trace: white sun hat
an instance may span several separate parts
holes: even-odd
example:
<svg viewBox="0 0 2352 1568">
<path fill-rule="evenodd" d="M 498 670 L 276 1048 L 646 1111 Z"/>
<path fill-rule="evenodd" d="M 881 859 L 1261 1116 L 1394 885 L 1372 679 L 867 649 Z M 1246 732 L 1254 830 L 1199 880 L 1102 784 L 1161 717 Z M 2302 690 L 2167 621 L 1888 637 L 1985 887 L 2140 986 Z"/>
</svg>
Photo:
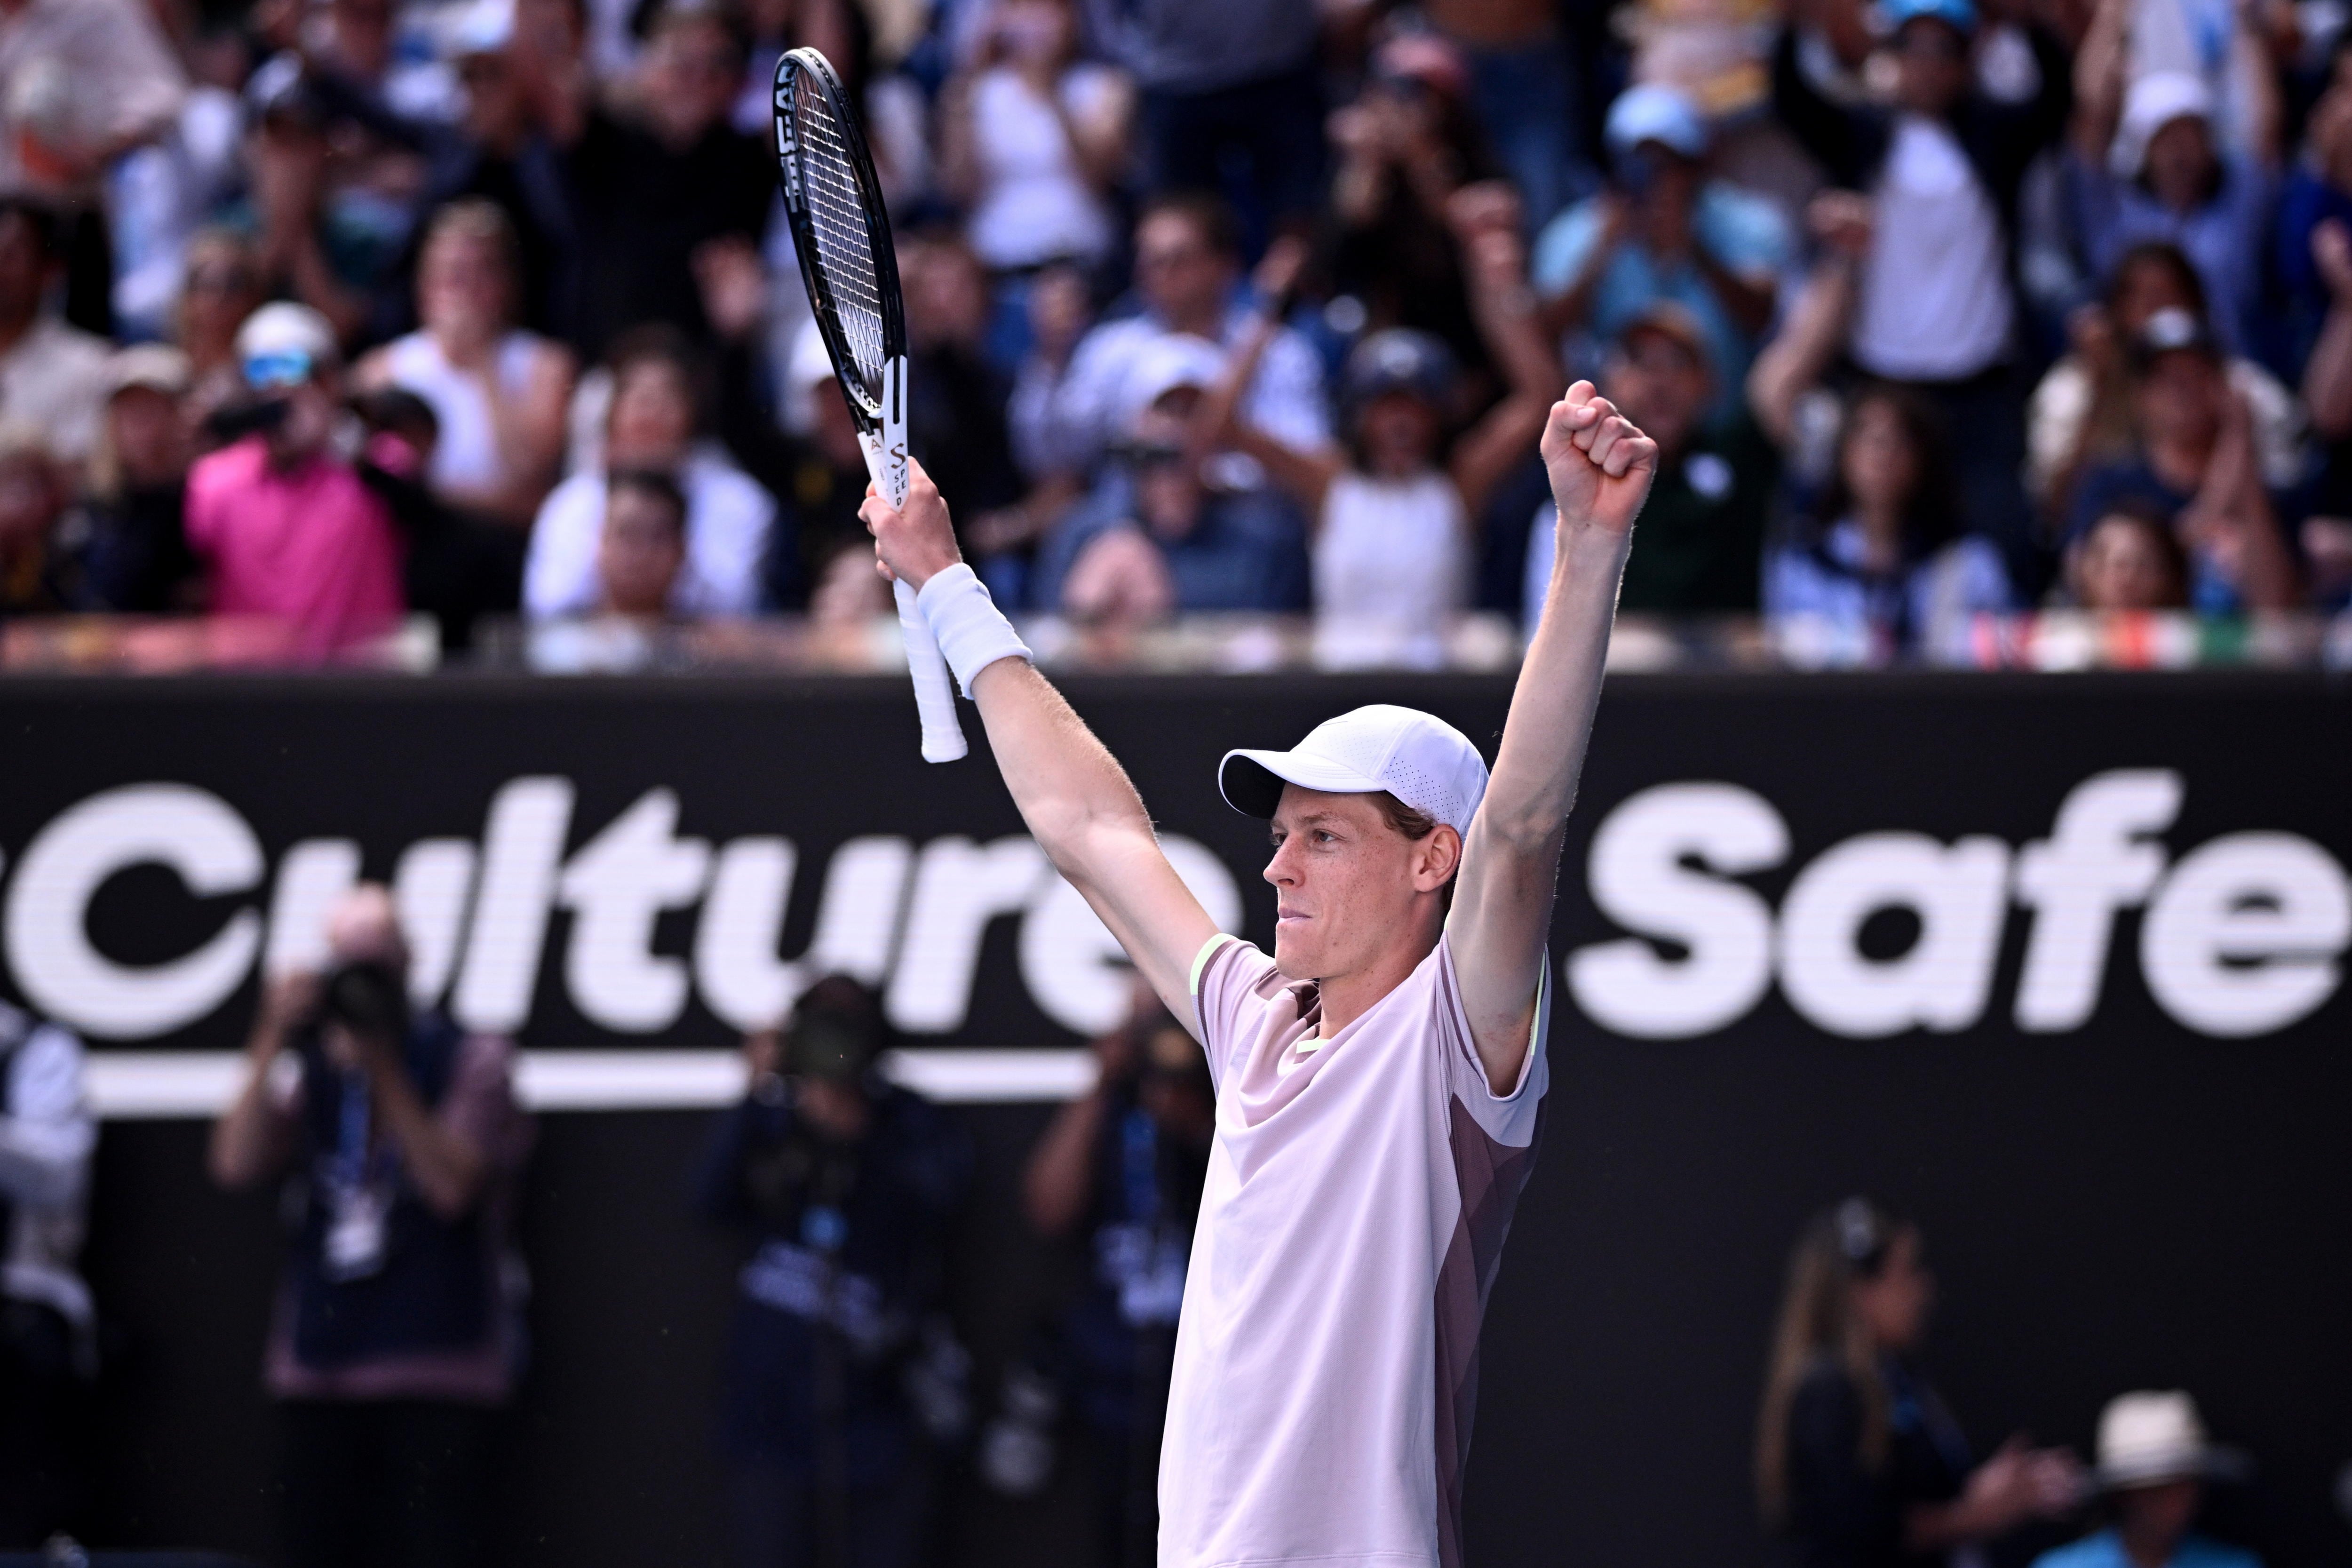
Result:
<svg viewBox="0 0 2352 1568">
<path fill-rule="evenodd" d="M 1274 815 L 1286 782 L 1328 794 L 1388 792 L 1408 806 L 1465 835 L 1486 791 L 1489 771 L 1476 748 L 1458 730 L 1432 715 L 1400 706 L 1378 704 L 1361 707 L 1320 723 L 1290 751 L 1234 750 L 1222 760 L 1219 779 L 1222 795 L 1236 810 L 1265 819 Z"/>
<path fill-rule="evenodd" d="M 2159 131 L 2178 119 L 2196 119 L 2210 123 L 2215 107 L 2213 91 L 2201 78 L 2187 71 L 2158 70 L 2141 75 L 2129 85 L 2110 150 L 2110 169 L 2117 179 L 2137 180 L 2144 171 L 2148 146 Z"/>
<path fill-rule="evenodd" d="M 2249 1468 L 2243 1454 L 2211 1444 L 2192 1397 L 2183 1390 L 2129 1392 L 2112 1400 L 2104 1410 L 2098 1426 L 2096 1478 L 2102 1488 L 2122 1489 L 2191 1479 L 2235 1479 Z"/>
</svg>

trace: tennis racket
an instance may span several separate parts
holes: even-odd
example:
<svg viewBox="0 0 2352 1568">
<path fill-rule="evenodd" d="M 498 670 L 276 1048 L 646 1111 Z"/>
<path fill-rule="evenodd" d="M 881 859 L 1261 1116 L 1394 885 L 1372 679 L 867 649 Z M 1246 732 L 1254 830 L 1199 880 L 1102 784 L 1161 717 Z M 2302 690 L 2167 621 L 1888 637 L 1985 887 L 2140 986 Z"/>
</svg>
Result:
<svg viewBox="0 0 2352 1568">
<path fill-rule="evenodd" d="M 908 365 L 902 296 L 887 216 L 866 144 L 840 79 L 821 51 L 804 47 L 786 53 L 776 67 L 772 103 L 780 178 L 803 283 L 877 491 L 895 508 L 906 503 L 909 483 L 907 424 Z M 947 667 L 907 582 L 893 584 L 921 723 L 921 753 L 931 763 L 953 761 L 968 754 Z"/>
</svg>

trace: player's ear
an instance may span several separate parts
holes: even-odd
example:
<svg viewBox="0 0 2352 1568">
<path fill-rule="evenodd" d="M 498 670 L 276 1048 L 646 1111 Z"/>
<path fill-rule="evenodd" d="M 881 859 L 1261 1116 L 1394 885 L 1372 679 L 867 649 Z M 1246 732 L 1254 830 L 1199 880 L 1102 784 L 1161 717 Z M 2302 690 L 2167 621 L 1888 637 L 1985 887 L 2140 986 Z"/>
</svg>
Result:
<svg viewBox="0 0 2352 1568">
<path fill-rule="evenodd" d="M 1441 887 L 1457 872 L 1461 860 L 1463 845 L 1458 832 L 1449 825 L 1441 824 L 1417 845 L 1417 880 L 1426 880 L 1431 889 Z"/>
</svg>

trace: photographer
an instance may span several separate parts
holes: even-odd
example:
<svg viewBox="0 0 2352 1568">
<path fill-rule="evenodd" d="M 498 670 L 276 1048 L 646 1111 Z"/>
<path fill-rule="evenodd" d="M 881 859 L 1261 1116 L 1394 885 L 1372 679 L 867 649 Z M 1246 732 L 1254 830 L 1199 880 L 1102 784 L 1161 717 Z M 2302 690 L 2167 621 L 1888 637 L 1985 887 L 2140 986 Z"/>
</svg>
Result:
<svg viewBox="0 0 2352 1568">
<path fill-rule="evenodd" d="M 184 526 L 189 547 L 205 567 L 209 612 L 273 618 L 287 624 L 295 647 L 307 658 L 324 658 L 355 642 L 389 631 L 404 613 L 400 542 L 389 510 L 335 445 L 343 416 L 341 360 L 328 321 L 306 306 L 279 302 L 259 308 L 238 330 L 236 348 L 251 402 L 235 419 L 248 433 L 198 462 L 188 476 Z"/>
<path fill-rule="evenodd" d="M 1139 1568 L 1154 1560 L 1157 1533 L 1157 1479 L 1177 1320 L 1214 1127 L 1215 1095 L 1205 1060 L 1191 1037 L 1147 993 L 1128 1023 L 1095 1043 L 1098 1079 L 1093 1091 L 1060 1110 L 1030 1156 L 1024 1178 L 1024 1207 L 1033 1225 L 1049 1238 L 1083 1238 L 1094 1258 L 1093 1274 L 1064 1317 L 1061 1335 L 1077 1414 L 1086 1426 L 1103 1560 L 1116 1568 Z"/>
<path fill-rule="evenodd" d="M 510 1043 L 462 1033 L 438 1012 L 412 1012 L 406 996 L 407 948 L 389 891 L 369 884 L 352 890 L 329 916 L 327 972 L 281 974 L 271 981 L 250 1043 L 245 1088 L 214 1130 L 208 1162 L 215 1182 L 235 1190 L 288 1173 L 293 1184 L 289 1255 L 265 1352 L 265 1384 L 285 1410 L 282 1489 L 288 1568 L 341 1568 L 377 1542 L 383 1563 L 446 1568 L 483 1559 L 496 1413 L 511 1395 L 522 1333 L 507 1240 L 511 1191 L 531 1133 L 512 1096 Z"/>
<path fill-rule="evenodd" d="M 746 1098 L 721 1116 L 700 1175 L 700 1205 L 709 1217 L 752 1231 L 759 1248 L 743 1269 L 729 1349 L 722 1431 L 740 1560 L 749 1568 L 904 1568 L 923 1546 L 929 1486 L 922 1431 L 939 1433 L 961 1395 L 951 1369 L 961 1358 L 936 1321 L 947 1228 L 965 1192 L 972 1158 L 963 1133 L 927 1100 L 892 1085 L 875 1069 L 887 1033 L 874 993 L 838 974 L 820 980 L 799 1000 L 788 1026 L 746 1039 L 750 1082 Z"/>
</svg>

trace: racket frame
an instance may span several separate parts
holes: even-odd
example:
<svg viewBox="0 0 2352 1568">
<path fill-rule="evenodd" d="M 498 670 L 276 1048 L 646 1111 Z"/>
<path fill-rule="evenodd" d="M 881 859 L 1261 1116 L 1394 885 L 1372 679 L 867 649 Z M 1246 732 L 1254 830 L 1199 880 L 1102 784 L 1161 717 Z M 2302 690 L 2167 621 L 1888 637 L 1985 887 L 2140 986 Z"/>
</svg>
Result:
<svg viewBox="0 0 2352 1568">
<path fill-rule="evenodd" d="M 889 225 L 864 133 L 838 74 L 821 52 L 810 47 L 788 51 L 776 65 L 772 102 L 779 176 L 803 284 L 876 490 L 895 509 L 904 508 L 910 483 L 907 413 L 908 362 L 902 292 Z M 860 194 L 882 333 L 881 384 L 878 400 L 871 398 L 850 367 L 855 363 L 819 256 L 805 184 L 805 156 L 793 117 L 793 87 L 803 75 L 829 107 Z M 921 719 L 921 754 L 931 763 L 952 762 L 969 753 L 955 708 L 955 694 L 946 665 L 908 583 L 895 581 L 894 593 Z"/>
</svg>

